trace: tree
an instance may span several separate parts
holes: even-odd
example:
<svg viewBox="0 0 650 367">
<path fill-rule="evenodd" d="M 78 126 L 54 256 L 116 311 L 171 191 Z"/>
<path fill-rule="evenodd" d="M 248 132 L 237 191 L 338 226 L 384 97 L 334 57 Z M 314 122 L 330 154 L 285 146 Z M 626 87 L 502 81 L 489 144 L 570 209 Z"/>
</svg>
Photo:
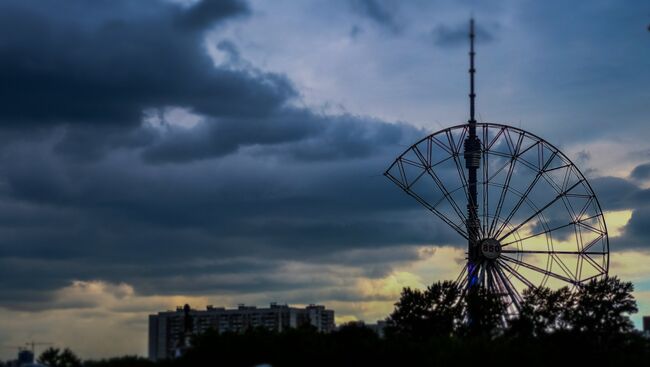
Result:
<svg viewBox="0 0 650 367">
<path fill-rule="evenodd" d="M 524 337 L 538 337 L 550 334 L 559 330 L 569 330 L 571 327 L 570 316 L 575 304 L 575 298 L 569 288 L 565 287 L 555 290 L 544 287 L 526 289 L 523 293 L 523 300 L 520 311 L 519 316 L 515 319 L 511 321 L 508 332 L 511 336 Z"/>
<path fill-rule="evenodd" d="M 57 365 L 58 358 L 60 353 L 60 349 L 51 347 L 42 352 L 38 359 L 39 362 L 53 367 Z"/>
<path fill-rule="evenodd" d="M 628 333 L 634 330 L 634 325 L 630 318 L 631 314 L 638 312 L 637 304 L 632 294 L 634 288 L 632 282 L 623 282 L 617 277 L 610 277 L 599 280 L 593 280 L 580 288 L 576 294 L 575 306 L 570 315 L 570 322 L 574 330 L 590 334 L 609 335 Z"/>
<path fill-rule="evenodd" d="M 456 283 L 449 281 L 434 283 L 424 291 L 408 288 L 404 288 L 393 312 L 387 320 L 389 325 L 387 335 L 400 335 L 420 339 L 438 336 L 450 336 L 455 330 L 462 317 L 463 306 L 461 300 L 461 292 Z"/>
<path fill-rule="evenodd" d="M 42 352 L 38 359 L 39 362 L 47 365 L 50 367 L 81 367 L 82 364 L 81 361 L 70 349 L 66 348 L 62 351 L 58 348 L 52 348 L 52 347 Z"/>
<path fill-rule="evenodd" d="M 105 359 L 97 361 L 87 361 L 87 360 L 83 362 L 84 367 L 151 367 L 155 366 L 155 362 L 143 357 L 133 356 L 124 356 L 120 357 L 114 357 L 109 359 Z"/>
<path fill-rule="evenodd" d="M 491 337 L 500 332 L 505 322 L 505 314 L 506 308 L 501 296 L 495 294 L 483 288 L 468 291 L 465 297 L 463 306 L 465 322 L 461 329 L 461 333 L 468 336 L 480 336 Z"/>
<path fill-rule="evenodd" d="M 597 335 L 600 341 L 605 336 L 613 336 L 632 332 L 635 328 L 629 316 L 638 311 L 636 303 L 632 295 L 633 285 L 629 282 L 623 282 L 616 277 L 593 280 L 578 288 L 576 292 L 572 292 L 568 287 L 553 290 L 543 287 L 524 290 L 522 306 L 518 317 L 510 323 L 509 334 L 516 337 L 541 337 L 561 332 L 567 332 L 589 336 Z"/>
</svg>

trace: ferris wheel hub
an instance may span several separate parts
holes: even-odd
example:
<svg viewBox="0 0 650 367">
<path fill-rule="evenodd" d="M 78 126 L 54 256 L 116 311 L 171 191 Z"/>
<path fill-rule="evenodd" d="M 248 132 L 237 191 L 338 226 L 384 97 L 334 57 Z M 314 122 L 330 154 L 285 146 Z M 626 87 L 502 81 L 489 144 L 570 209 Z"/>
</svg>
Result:
<svg viewBox="0 0 650 367">
<path fill-rule="evenodd" d="M 501 256 L 501 250 L 502 246 L 498 240 L 493 238 L 488 238 L 484 239 L 480 242 L 480 250 L 483 257 L 490 260 L 494 260 Z"/>
</svg>

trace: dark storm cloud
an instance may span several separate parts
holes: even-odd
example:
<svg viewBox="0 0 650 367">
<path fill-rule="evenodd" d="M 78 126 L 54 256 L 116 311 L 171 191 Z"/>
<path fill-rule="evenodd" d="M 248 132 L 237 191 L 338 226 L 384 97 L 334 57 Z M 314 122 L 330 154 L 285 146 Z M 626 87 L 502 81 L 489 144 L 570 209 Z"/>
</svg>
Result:
<svg viewBox="0 0 650 367">
<path fill-rule="evenodd" d="M 205 50 L 204 31 L 234 17 L 249 13 L 240 2 L 199 3 L 188 8 L 165 2 L 118 1 L 112 2 L 66 2 L 61 12 L 50 12 L 42 2 L 1 2 L 0 8 L 0 78 L 8 81 L 0 86 L 0 138 L 3 142 L 0 157 L 0 305 L 38 309 L 58 290 L 76 279 L 126 282 L 143 294 L 193 294 L 301 290 L 332 286 L 336 282 L 318 275 L 297 279 L 283 267 L 289 261 L 314 266 L 324 265 L 358 267 L 365 276 L 378 277 L 389 273 L 395 261 L 415 260 L 413 245 L 462 245 L 460 237 L 380 175 L 391 161 L 426 133 L 404 123 L 391 123 L 363 116 L 321 114 L 293 103 L 300 94 L 284 75 L 259 70 L 248 63 L 233 41 L 222 40 L 214 46 L 227 57 L 224 63 L 216 66 Z M 645 191 L 625 180 L 602 179 L 603 205 L 629 209 L 640 203 Z M 373 21 L 396 25 L 389 3 L 360 2 Z M 180 108 L 200 120 L 195 126 L 184 126 L 165 114 L 168 108 Z M 353 299 L 349 292 L 329 295 L 337 299 Z"/>
<path fill-rule="evenodd" d="M 373 21 L 393 33 L 400 33 L 402 26 L 397 19 L 396 15 L 397 7 L 399 3 L 391 0 L 352 0 L 352 6 L 355 11 Z"/>
<path fill-rule="evenodd" d="M 604 210 L 614 211 L 632 208 L 636 206 L 638 197 L 642 194 L 642 190 L 634 183 L 622 178 L 614 177 L 598 177 L 590 180 L 591 185 L 599 200 Z"/>
<path fill-rule="evenodd" d="M 624 230 L 624 233 L 616 243 L 621 248 L 634 248 L 647 249 L 650 245 L 650 231 L 648 230 L 650 227 L 650 207 L 646 206 L 634 210 L 630 219 Z M 616 249 L 613 246 L 612 249 Z"/>
<path fill-rule="evenodd" d="M 364 158 L 381 152 L 384 147 L 416 140 L 423 132 L 408 125 L 388 123 L 374 119 L 348 115 L 331 116 L 318 114 L 308 110 L 292 108 L 283 108 L 264 117 L 254 118 L 209 120 L 192 129 L 176 128 L 167 130 L 157 136 L 143 151 L 143 158 L 150 163 L 179 163 L 202 159 L 218 157 L 232 153 L 243 147 L 253 147 L 254 154 L 265 155 L 276 155 L 296 160 L 315 161 L 323 161 L 339 159 Z M 138 134 L 141 138 L 149 135 L 145 132 Z"/>
<path fill-rule="evenodd" d="M 275 154 L 302 161 L 325 161 L 343 159 L 366 158 L 384 151 L 384 147 L 415 141 L 425 133 L 406 124 L 388 123 L 374 119 L 364 118 L 348 115 L 333 116 L 309 115 L 308 121 L 321 128 L 319 134 L 285 144 L 268 147 L 260 150 L 258 154 Z"/>
<path fill-rule="evenodd" d="M 245 13 L 247 8 L 238 1 L 217 1 L 201 2 L 187 9 L 162 2 L 151 3 L 149 7 L 133 1 L 65 2 L 73 11 L 46 12 L 48 7 L 56 6 L 54 2 L 37 3 L 18 1 L 0 3 L 0 78 L 4 81 L 0 87 L 0 97 L 4 101 L 0 116 L 1 125 L 51 124 L 58 123 L 97 123 L 132 126 L 139 124 L 143 109 L 174 104 L 192 108 L 198 113 L 217 116 L 257 117 L 275 109 L 296 93 L 286 78 L 277 74 L 241 72 L 215 68 L 205 51 L 200 30 L 219 20 Z"/>
<path fill-rule="evenodd" d="M 630 175 L 633 179 L 640 180 L 646 180 L 650 178 L 650 163 L 645 163 L 634 168 Z"/>
<path fill-rule="evenodd" d="M 600 202 L 603 211 L 632 210 L 632 216 L 630 220 L 624 228 L 621 235 L 610 239 L 610 249 L 613 251 L 625 249 L 648 249 L 650 245 L 650 223 L 648 219 L 650 218 L 650 189 L 645 189 L 640 187 L 635 183 L 626 179 L 611 177 L 600 177 L 590 181 L 593 188 Z M 633 172 L 642 171 L 645 163 L 636 167 Z"/>
<path fill-rule="evenodd" d="M 432 39 L 435 45 L 441 47 L 448 47 L 467 46 L 469 41 L 468 34 L 468 27 L 467 23 L 461 23 L 453 26 L 443 25 L 436 26 L 431 32 Z M 486 43 L 494 41 L 496 37 L 495 38 L 494 30 L 489 30 L 480 24 L 475 24 L 475 32 L 476 36 L 475 41 L 478 43 Z M 493 28 L 497 28 L 495 25 Z"/>
<path fill-rule="evenodd" d="M 234 15 L 248 14 L 249 10 L 248 6 L 240 0 L 207 0 L 203 0 L 186 11 L 179 16 L 178 20 L 181 25 L 194 29 L 202 30 L 220 20 L 225 19 Z"/>
<path fill-rule="evenodd" d="M 128 282 L 141 294 L 274 291 L 307 289 L 327 285 L 328 280 L 297 280 L 283 274 L 283 261 L 298 261 L 308 264 L 344 263 L 350 267 L 373 260 L 368 276 L 386 275 L 395 261 L 412 258 L 412 251 L 401 257 L 381 249 L 433 243 L 455 244 L 456 236 L 380 176 L 391 158 L 425 133 L 407 124 L 392 124 L 366 117 L 348 115 L 326 116 L 290 103 L 298 94 L 286 76 L 257 70 L 243 59 L 234 43 L 225 39 L 215 46 L 228 57 L 225 64 L 215 66 L 205 50 L 201 31 L 248 10 L 238 2 L 200 3 L 188 8 L 162 2 L 145 7 L 130 1 L 88 3 L 66 2 L 67 12 L 48 13 L 40 3 L 6 2 L 0 5 L 3 28 L 13 27 L 13 36 L 2 33 L 0 76 L 10 81 L 0 87 L 3 106 L 0 116 L 1 132 L 7 140 L 0 155 L 1 167 L 0 248 L 2 305 L 36 309 L 74 279 Z M 179 107 L 201 120 L 193 127 L 168 121 L 167 109 Z M 335 256 L 357 250 L 367 251 L 365 256 Z M 22 138 L 20 131 L 39 132 Z M 204 259 L 220 260 L 201 265 Z"/>
</svg>

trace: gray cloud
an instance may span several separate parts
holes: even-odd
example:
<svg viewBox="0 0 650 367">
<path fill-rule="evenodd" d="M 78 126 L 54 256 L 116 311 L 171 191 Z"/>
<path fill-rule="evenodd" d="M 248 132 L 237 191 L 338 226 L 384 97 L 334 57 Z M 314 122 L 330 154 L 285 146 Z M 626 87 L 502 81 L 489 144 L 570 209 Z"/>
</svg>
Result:
<svg viewBox="0 0 650 367">
<path fill-rule="evenodd" d="M 637 249 L 647 249 L 650 238 L 650 234 L 648 231 L 648 214 L 650 211 L 650 189 L 645 189 L 640 187 L 635 183 L 626 179 L 610 177 L 602 177 L 591 180 L 591 183 L 600 201 L 603 211 L 632 210 L 632 216 L 630 220 L 624 228 L 621 236 L 610 239 L 610 249 L 613 251 L 632 248 Z M 633 171 L 642 171 L 645 163 L 636 167 Z"/>
<path fill-rule="evenodd" d="M 434 2 L 358 1 L 353 4 L 320 2 L 303 5 L 257 2 L 253 11 L 242 1 L 207 1 L 182 6 L 170 1 L 104 0 L 28 1 L 8 0 L 0 3 L 0 224 L 0 308 L 40 311 L 56 308 L 91 308 L 91 301 L 57 299 L 72 280 L 96 280 L 134 285 L 136 295 L 195 295 L 249 300 L 306 303 L 328 300 L 346 302 L 389 301 L 382 295 L 360 295 L 355 282 L 362 278 L 384 278 L 398 267 L 418 260 L 420 246 L 466 246 L 458 235 L 380 175 L 405 148 L 428 133 L 431 120 L 449 121 L 465 114 L 465 83 L 464 58 L 431 57 L 432 48 L 420 47 L 425 41 L 458 56 L 466 43 L 468 5 Z M 485 118 L 523 120 L 532 131 L 546 132 L 552 142 L 578 144 L 614 129 L 640 136 L 646 75 L 632 21 L 611 21 L 630 18 L 629 7 L 606 5 L 592 12 L 565 11 L 563 4 L 536 3 L 505 7 L 499 4 L 482 5 L 478 42 L 506 38 L 485 52 L 480 94 Z M 628 178 L 601 177 L 590 180 L 604 210 L 633 210 L 633 218 L 620 236 L 612 239 L 612 251 L 647 248 L 647 222 L 650 192 L 640 186 L 646 171 L 643 164 Z M 347 105 L 342 109 L 421 122 L 425 129 L 354 113 L 331 115 L 306 106 L 326 99 Z M 140 339 L 146 318 L 128 325 Z M 363 316 L 363 312 L 336 305 L 339 314 Z M 544 202 L 553 191 L 531 193 L 536 203 Z M 528 45 L 534 50 L 515 60 L 510 56 Z M 124 309 L 159 307 L 125 302 Z M 608 173 L 594 154 L 589 163 Z M 391 37 L 374 37 L 368 32 L 373 28 Z M 424 39 L 406 30 L 425 30 Z M 574 78 L 591 81 L 586 90 Z M 431 19 L 445 20 L 436 29 Z M 597 19 L 585 23 L 566 19 Z M 301 91 L 317 92 L 303 98 Z M 527 208 L 513 219 L 523 219 Z"/>
<path fill-rule="evenodd" d="M 649 179 L 650 177 L 650 163 L 646 163 L 635 167 L 632 172 L 631 171 L 630 177 L 636 180 L 640 180 L 640 181 Z"/>
<path fill-rule="evenodd" d="M 37 3 L 11 1 L 0 4 L 0 27 L 5 29 L 0 47 L 0 76 L 9 82 L 0 86 L 0 138 L 4 143 L 0 152 L 0 274 L 0 306 L 43 308 L 54 292 L 76 279 L 96 279 L 133 284 L 141 294 L 190 294 L 301 290 L 332 286 L 331 282 L 310 278 L 293 279 L 281 266 L 292 261 L 310 265 L 325 264 L 362 268 L 368 278 L 386 275 L 397 261 L 414 260 L 413 245 L 463 245 L 460 237 L 380 175 L 389 163 L 410 144 L 427 134 L 420 128 L 352 114 L 326 115 L 296 104 L 299 93 L 287 76 L 258 69 L 244 61 L 235 41 L 222 41 L 215 46 L 229 57 L 226 64 L 215 66 L 204 48 L 203 32 L 230 18 L 248 14 L 247 7 L 237 2 L 201 4 L 186 9 L 163 1 L 145 8 L 138 2 L 99 2 L 93 8 L 81 1 L 66 2 L 67 11 L 52 13 Z M 605 177 L 592 182 L 606 211 L 640 207 L 649 193 L 628 180 Z M 158 125 L 144 123 L 147 111 L 162 111 L 171 107 L 182 108 L 199 117 L 199 123 L 190 127 L 170 121 Z M 393 22 L 392 13 L 370 13 L 375 21 Z M 353 295 L 331 291 L 330 297 L 350 300 Z M 639 227 L 631 225 L 626 233 L 638 237 Z M 211 7 L 206 14 L 192 13 L 205 6 Z M 33 60 L 50 60 L 44 66 Z"/>
<path fill-rule="evenodd" d="M 237 1 L 201 2 L 188 9 L 162 2 L 149 6 L 138 6 L 136 2 L 121 0 L 113 2 L 98 2 L 91 4 L 79 1 L 70 1 L 66 5 L 75 9 L 70 12 L 45 12 L 41 4 L 35 5 L 30 2 L 10 1 L 0 4 L 1 47 L 0 52 L 0 77 L 5 81 L 0 88 L 0 96 L 5 102 L 0 117 L 1 125 L 22 126 L 29 124 L 87 123 L 131 126 L 139 124 L 143 109 L 174 104 L 193 108 L 196 112 L 217 116 L 257 117 L 275 109 L 297 93 L 285 77 L 269 73 L 249 73 L 215 68 L 203 47 L 201 33 L 195 31 L 231 16 L 245 13 L 246 7 Z M 177 27 L 178 22 L 191 25 L 191 30 Z M 74 17 L 78 13 L 84 13 L 85 17 Z"/>
<path fill-rule="evenodd" d="M 242 15 L 250 13 L 248 5 L 240 0 L 229 0 L 225 1 L 221 0 L 203 0 L 193 6 L 186 11 L 181 13 L 177 21 L 183 26 L 192 29 L 202 30 L 221 20 L 229 18 L 235 15 Z"/>
<path fill-rule="evenodd" d="M 624 233 L 616 243 L 619 248 L 626 248 L 647 249 L 650 244 L 650 234 L 648 231 L 650 224 L 650 207 L 646 206 L 634 210 L 630 219 L 630 220 L 624 229 Z M 612 250 L 617 249 L 614 246 Z"/>
<path fill-rule="evenodd" d="M 441 47 L 446 47 L 467 46 L 469 41 L 468 37 L 469 27 L 468 23 L 461 23 L 454 26 L 449 26 L 442 24 L 435 27 L 431 32 L 432 39 L 435 45 Z M 486 43 L 494 41 L 496 37 L 493 30 L 490 30 L 478 22 L 475 26 L 475 32 L 476 36 L 475 41 L 478 43 Z M 491 28 L 498 28 L 496 25 Z"/>
<path fill-rule="evenodd" d="M 203 2 L 186 9 L 162 2 L 144 10 L 133 2 L 100 3 L 91 10 L 85 2 L 72 2 L 68 13 L 48 13 L 28 2 L 6 2 L 0 13 L 17 28 L 0 48 L 2 70 L 11 82 L 0 94 L 4 96 L 0 130 L 8 140 L 1 153 L 0 207 L 0 252 L 2 305 L 37 309 L 58 290 L 76 279 L 101 279 L 117 283 L 126 281 L 144 294 L 288 290 L 320 286 L 313 279 L 300 282 L 264 277 L 277 271 L 280 262 L 291 260 L 316 264 L 335 260 L 334 255 L 353 250 L 380 251 L 372 256 L 346 258 L 349 266 L 375 258 L 370 275 L 379 277 L 391 268 L 387 260 L 399 258 L 380 249 L 437 242 L 453 245 L 456 236 L 391 185 L 380 173 L 396 153 L 425 132 L 406 124 L 394 124 L 367 117 L 348 115 L 324 115 L 289 103 L 299 94 L 285 76 L 261 71 L 242 61 L 234 42 L 222 41 L 216 47 L 230 56 L 229 65 L 214 66 L 207 54 L 200 31 L 227 18 L 248 13 L 245 6 L 209 4 L 211 15 L 194 13 L 205 6 Z M 198 116 L 201 122 L 189 127 L 162 120 L 157 124 L 144 123 L 147 110 L 162 111 L 176 105 Z M 40 131 L 29 138 L 15 139 L 12 131 Z M 218 264 L 196 266 L 200 259 L 222 259 Z M 29 60 L 51 60 L 47 67 L 38 67 Z M 81 19 L 70 16 L 76 13 L 93 15 Z M 244 263 L 237 259 L 253 256 Z"/>
<path fill-rule="evenodd" d="M 612 177 L 599 177 L 591 180 L 590 182 L 603 207 L 603 210 L 621 210 L 635 207 L 638 203 L 635 201 L 642 193 L 641 189 L 634 183 L 622 178 Z"/>
<path fill-rule="evenodd" d="M 403 27 L 397 19 L 397 10 L 399 2 L 388 0 L 353 0 L 352 3 L 353 9 L 360 14 L 364 16 L 393 33 L 399 33 Z"/>
</svg>

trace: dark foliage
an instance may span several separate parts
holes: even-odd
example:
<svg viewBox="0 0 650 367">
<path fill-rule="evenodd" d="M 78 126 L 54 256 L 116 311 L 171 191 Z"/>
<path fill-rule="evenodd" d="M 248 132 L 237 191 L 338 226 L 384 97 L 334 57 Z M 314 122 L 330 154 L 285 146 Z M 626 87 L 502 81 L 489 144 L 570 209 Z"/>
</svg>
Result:
<svg viewBox="0 0 650 367">
<path fill-rule="evenodd" d="M 156 363 L 146 358 L 135 356 L 124 356 L 122 357 L 118 357 L 96 361 L 84 361 L 83 366 L 86 367 L 149 367 L 156 366 Z"/>
<path fill-rule="evenodd" d="M 63 351 L 58 348 L 49 348 L 42 352 L 38 359 L 39 362 L 45 364 L 50 367 L 81 367 L 82 365 L 81 361 L 70 349 L 66 348 Z"/>
<path fill-rule="evenodd" d="M 502 298 L 483 289 L 480 289 L 475 291 L 471 291 L 465 296 L 463 304 L 463 319 L 456 322 L 462 326 L 459 329 L 459 335 L 467 337 L 491 337 L 500 333 L 502 328 L 505 324 L 506 305 L 503 303 Z"/>
<path fill-rule="evenodd" d="M 563 365 L 573 360 L 590 365 L 647 365 L 650 361 L 650 342 L 634 331 L 629 316 L 637 310 L 632 294 L 633 286 L 614 277 L 588 283 L 574 292 L 566 288 L 555 290 L 542 288 L 526 290 L 520 316 L 509 320 L 505 315 L 505 307 L 500 298 L 481 291 L 465 294 L 452 282 L 437 282 L 423 291 L 406 287 L 388 320 L 386 338 L 379 338 L 374 332 L 360 324 L 348 324 L 331 334 L 321 334 L 309 329 L 291 330 L 278 334 L 262 330 L 251 331 L 242 335 L 209 333 L 196 339 L 194 348 L 183 358 L 168 362 L 175 366 L 209 365 L 214 366 L 249 366 L 266 363 L 276 366 L 396 366 L 438 365 L 443 366 L 488 365 L 520 365 L 525 362 L 527 366 Z"/>
<path fill-rule="evenodd" d="M 250 330 L 241 334 L 208 332 L 195 338 L 191 349 L 181 358 L 154 363 L 138 357 L 126 357 L 84 363 L 89 367 L 153 366 L 170 367 L 193 366 L 255 366 L 261 364 L 280 366 L 474 366 L 479 365 L 522 366 L 577 365 L 600 366 L 650 366 L 650 341 L 634 331 L 629 316 L 637 311 L 631 284 L 614 277 L 591 282 L 573 292 L 566 288 L 555 290 L 542 288 L 526 290 L 519 317 L 507 319 L 500 299 L 481 292 L 465 294 L 451 282 L 437 282 L 423 291 L 405 288 L 388 321 L 389 327 L 385 338 L 381 338 L 373 331 L 360 323 L 348 323 L 329 335 L 308 327 L 276 333 L 263 329 Z M 40 357 L 54 356 L 54 362 L 63 354 L 58 350 L 49 350 Z"/>
<path fill-rule="evenodd" d="M 391 336 L 401 336 L 416 339 L 427 339 L 432 337 L 451 336 L 458 327 L 463 314 L 463 305 L 460 290 L 453 281 L 436 282 L 423 291 L 416 289 L 404 288 L 399 301 L 395 305 L 395 309 L 388 319 L 389 328 L 385 331 Z"/>
<path fill-rule="evenodd" d="M 506 333 L 511 336 L 516 337 L 542 337 L 558 331 L 568 331 L 570 327 L 571 310 L 575 308 L 575 298 L 568 287 L 564 287 L 557 290 L 553 290 L 546 288 L 537 288 L 525 290 L 523 294 L 524 301 L 520 311 L 519 317 L 510 322 L 510 326 Z"/>
<path fill-rule="evenodd" d="M 639 311 L 632 295 L 633 285 L 629 282 L 623 282 L 614 276 L 603 281 L 593 281 L 587 284 L 575 294 L 575 304 L 570 313 L 570 321 L 573 327 L 577 331 L 604 336 L 616 334 L 627 333 L 634 329 L 633 323 L 628 316 Z"/>
</svg>

